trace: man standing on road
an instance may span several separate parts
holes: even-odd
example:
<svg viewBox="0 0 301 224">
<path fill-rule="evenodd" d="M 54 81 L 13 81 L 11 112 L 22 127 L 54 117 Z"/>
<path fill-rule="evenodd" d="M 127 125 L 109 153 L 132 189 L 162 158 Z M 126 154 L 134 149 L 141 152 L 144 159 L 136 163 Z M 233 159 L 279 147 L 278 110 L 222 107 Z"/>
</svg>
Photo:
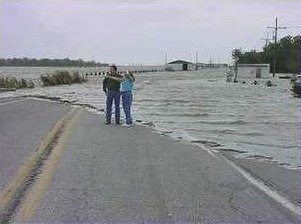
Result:
<svg viewBox="0 0 301 224">
<path fill-rule="evenodd" d="M 116 124 L 120 124 L 120 82 L 115 80 L 108 77 L 105 77 L 103 81 L 103 91 L 105 92 L 106 96 L 106 123 L 104 124 L 111 124 L 112 108 L 113 101 L 114 101 L 115 109 L 115 120 Z M 117 73 L 117 68 L 115 65 L 111 65 L 113 66 L 110 66 L 110 71 L 108 75 L 114 77 L 118 78 L 122 78 L 122 76 L 118 74 Z"/>
</svg>

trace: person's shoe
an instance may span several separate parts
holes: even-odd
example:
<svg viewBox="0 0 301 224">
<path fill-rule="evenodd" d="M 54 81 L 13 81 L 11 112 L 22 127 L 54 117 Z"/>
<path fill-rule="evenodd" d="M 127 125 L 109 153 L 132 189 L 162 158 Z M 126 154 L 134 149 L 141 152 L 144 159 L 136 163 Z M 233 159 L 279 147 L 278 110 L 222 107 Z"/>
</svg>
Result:
<svg viewBox="0 0 301 224">
<path fill-rule="evenodd" d="M 112 123 L 110 122 L 105 122 L 105 125 L 110 125 Z"/>
<path fill-rule="evenodd" d="M 121 125 L 121 123 L 120 122 L 116 122 L 116 125 Z"/>
</svg>

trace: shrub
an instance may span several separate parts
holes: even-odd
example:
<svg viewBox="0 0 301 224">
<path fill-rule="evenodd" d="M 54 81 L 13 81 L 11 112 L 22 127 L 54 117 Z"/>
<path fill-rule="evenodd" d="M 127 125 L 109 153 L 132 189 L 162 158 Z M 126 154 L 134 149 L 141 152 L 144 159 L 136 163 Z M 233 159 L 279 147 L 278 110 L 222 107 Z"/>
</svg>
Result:
<svg viewBox="0 0 301 224">
<path fill-rule="evenodd" d="M 41 80 L 43 84 L 43 86 L 50 86 L 66 84 L 69 85 L 75 83 L 79 83 L 86 82 L 86 80 L 85 78 L 80 76 L 78 72 L 74 72 L 72 75 L 67 71 L 57 71 L 53 74 L 42 75 L 41 77 Z"/>
<path fill-rule="evenodd" d="M 15 77 L 11 78 L 5 77 L 0 77 L 0 88 L 11 90 L 15 89 L 28 88 L 32 88 L 34 87 L 34 83 L 32 81 L 28 81 L 23 78 L 19 80 L 16 78 Z"/>
</svg>

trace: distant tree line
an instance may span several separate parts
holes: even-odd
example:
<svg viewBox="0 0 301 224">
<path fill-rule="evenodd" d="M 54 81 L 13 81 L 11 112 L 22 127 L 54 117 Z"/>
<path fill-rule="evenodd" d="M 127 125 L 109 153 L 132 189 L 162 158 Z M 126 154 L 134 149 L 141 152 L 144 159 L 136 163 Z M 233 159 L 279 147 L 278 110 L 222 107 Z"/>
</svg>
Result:
<svg viewBox="0 0 301 224">
<path fill-rule="evenodd" d="M 101 63 L 93 61 L 84 61 L 81 59 L 76 60 L 72 60 L 68 58 L 62 59 L 51 59 L 45 58 L 41 59 L 25 58 L 11 58 L 7 59 L 3 58 L 0 58 L 0 66 L 45 66 L 66 67 L 90 67 L 103 66 L 107 66 L 109 65 L 105 63 Z"/>
<path fill-rule="evenodd" d="M 274 53 L 276 56 L 276 73 L 295 73 L 299 71 L 301 62 L 300 63 L 301 57 L 301 36 L 287 36 L 283 38 L 275 44 L 276 43 L 270 43 L 266 46 L 265 46 L 261 52 L 256 52 L 255 50 L 247 52 L 242 52 L 241 49 L 234 49 L 232 52 L 232 56 L 235 62 L 240 63 L 269 63 L 271 66 L 271 72 L 272 70 L 273 61 Z"/>
</svg>

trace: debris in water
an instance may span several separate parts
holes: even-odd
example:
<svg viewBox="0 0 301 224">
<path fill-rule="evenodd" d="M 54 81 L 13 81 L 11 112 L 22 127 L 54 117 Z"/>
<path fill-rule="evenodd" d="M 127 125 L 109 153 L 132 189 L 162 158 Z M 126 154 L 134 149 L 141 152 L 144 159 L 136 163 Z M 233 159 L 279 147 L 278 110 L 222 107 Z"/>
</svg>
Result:
<svg viewBox="0 0 301 224">
<path fill-rule="evenodd" d="M 215 142 L 204 140 L 194 140 L 192 141 L 191 142 L 191 143 L 195 143 L 202 144 L 209 147 L 218 147 L 222 145 L 220 144 Z"/>
</svg>

